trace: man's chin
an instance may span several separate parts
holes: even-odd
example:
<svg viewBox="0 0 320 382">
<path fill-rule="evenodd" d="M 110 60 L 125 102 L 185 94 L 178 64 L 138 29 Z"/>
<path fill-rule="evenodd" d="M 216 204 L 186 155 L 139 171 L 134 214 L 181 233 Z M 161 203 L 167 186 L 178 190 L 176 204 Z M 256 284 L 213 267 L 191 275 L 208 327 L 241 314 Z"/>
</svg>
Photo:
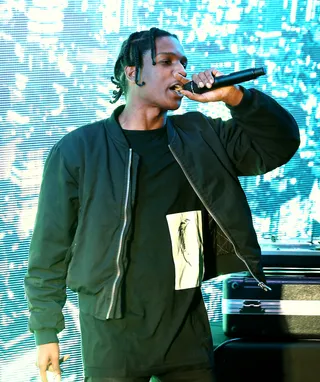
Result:
<svg viewBox="0 0 320 382">
<path fill-rule="evenodd" d="M 171 107 L 167 109 L 169 110 L 173 110 L 172 111 L 179 109 L 181 105 L 181 99 L 179 102 L 176 102 L 175 106 L 171 105 L 173 106 L 169 106 Z"/>
</svg>

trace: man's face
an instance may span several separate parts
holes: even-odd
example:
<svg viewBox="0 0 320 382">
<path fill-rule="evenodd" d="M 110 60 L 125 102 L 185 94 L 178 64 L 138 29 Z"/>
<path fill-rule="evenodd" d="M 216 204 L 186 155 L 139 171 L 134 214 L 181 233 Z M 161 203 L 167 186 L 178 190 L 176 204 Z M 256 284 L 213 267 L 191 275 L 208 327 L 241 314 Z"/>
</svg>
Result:
<svg viewBox="0 0 320 382">
<path fill-rule="evenodd" d="M 178 82 L 174 77 L 174 73 L 179 73 L 184 76 L 186 76 L 186 72 L 185 70 L 187 63 L 183 48 L 176 38 L 172 37 L 161 37 L 156 39 L 156 48 L 155 57 L 156 65 L 153 65 L 150 50 L 146 52 L 143 58 L 143 67 L 141 71 L 140 83 L 144 81 L 145 85 L 141 87 L 135 85 L 134 89 L 133 96 L 139 98 L 139 103 L 160 108 L 160 110 L 175 110 L 180 107 L 182 96 L 172 89 L 172 86 Z"/>
</svg>

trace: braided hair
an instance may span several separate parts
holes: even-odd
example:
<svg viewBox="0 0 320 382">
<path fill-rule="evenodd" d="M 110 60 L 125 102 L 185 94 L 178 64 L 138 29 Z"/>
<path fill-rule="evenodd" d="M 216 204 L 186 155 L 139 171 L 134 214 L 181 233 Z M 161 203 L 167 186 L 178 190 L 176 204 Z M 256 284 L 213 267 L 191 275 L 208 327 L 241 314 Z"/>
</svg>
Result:
<svg viewBox="0 0 320 382">
<path fill-rule="evenodd" d="M 156 53 L 155 48 L 155 41 L 157 37 L 170 37 L 179 38 L 174 34 L 154 27 L 148 30 L 132 33 L 127 40 L 123 42 L 120 52 L 114 67 L 114 74 L 111 78 L 112 83 L 118 88 L 113 91 L 113 99 L 109 102 L 114 103 L 118 101 L 122 94 L 126 95 L 128 89 L 127 80 L 125 74 L 125 66 L 135 66 L 136 69 L 135 74 L 135 83 L 139 86 L 144 86 L 146 82 L 139 83 L 140 77 L 140 72 L 143 64 L 142 57 L 146 51 L 151 50 L 152 65 L 156 65 L 155 57 Z"/>
</svg>

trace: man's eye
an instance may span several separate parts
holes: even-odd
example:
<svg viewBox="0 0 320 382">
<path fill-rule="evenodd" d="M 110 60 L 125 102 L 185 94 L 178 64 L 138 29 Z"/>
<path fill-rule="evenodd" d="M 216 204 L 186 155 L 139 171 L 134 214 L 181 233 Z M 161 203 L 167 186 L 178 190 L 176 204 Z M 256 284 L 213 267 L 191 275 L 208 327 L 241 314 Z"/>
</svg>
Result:
<svg viewBox="0 0 320 382">
<path fill-rule="evenodd" d="M 160 63 L 166 65 L 171 65 L 172 63 L 172 61 L 170 60 L 161 60 Z M 182 66 L 186 69 L 187 67 L 187 63 L 185 62 L 181 62 Z"/>
</svg>

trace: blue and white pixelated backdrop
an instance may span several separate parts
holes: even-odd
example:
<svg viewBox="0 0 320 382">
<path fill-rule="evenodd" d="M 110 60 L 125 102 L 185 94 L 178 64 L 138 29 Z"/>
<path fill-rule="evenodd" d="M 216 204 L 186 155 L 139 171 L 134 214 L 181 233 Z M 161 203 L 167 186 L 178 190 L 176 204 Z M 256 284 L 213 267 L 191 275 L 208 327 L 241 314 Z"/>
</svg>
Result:
<svg viewBox="0 0 320 382">
<path fill-rule="evenodd" d="M 0 288 L 0 380 L 20 382 L 38 381 L 37 371 L 34 365 L 35 349 L 33 337 L 27 330 L 28 311 L 24 295 L 23 280 L 27 265 L 27 254 L 37 206 L 37 199 L 44 161 L 51 146 L 69 131 L 89 122 L 107 117 L 115 106 L 109 103 L 113 87 L 110 78 L 120 45 L 131 32 L 157 26 L 177 34 L 184 46 L 190 62 L 188 74 L 215 66 L 225 73 L 263 65 L 267 70 L 267 75 L 245 85 L 256 87 L 271 95 L 292 112 L 300 126 L 302 141 L 299 151 L 287 165 L 263 176 L 251 177 L 241 180 L 249 200 L 261 246 L 271 240 L 281 242 L 308 242 L 319 238 L 320 204 L 320 130 L 319 76 L 320 62 L 320 0 L 87 0 L 1 0 L 0 5 Z M 73 355 L 65 367 L 64 381 L 80 381 L 82 376 L 77 305 L 75 296 L 71 294 L 65 309 L 67 329 L 61 334 L 62 352 Z M 212 321 L 219 319 L 221 282 L 215 281 L 204 286 L 203 291 L 208 299 L 207 307 Z M 197 109 L 214 116 L 228 117 L 228 111 L 222 104 L 203 105 L 184 100 L 179 112 Z"/>
</svg>

